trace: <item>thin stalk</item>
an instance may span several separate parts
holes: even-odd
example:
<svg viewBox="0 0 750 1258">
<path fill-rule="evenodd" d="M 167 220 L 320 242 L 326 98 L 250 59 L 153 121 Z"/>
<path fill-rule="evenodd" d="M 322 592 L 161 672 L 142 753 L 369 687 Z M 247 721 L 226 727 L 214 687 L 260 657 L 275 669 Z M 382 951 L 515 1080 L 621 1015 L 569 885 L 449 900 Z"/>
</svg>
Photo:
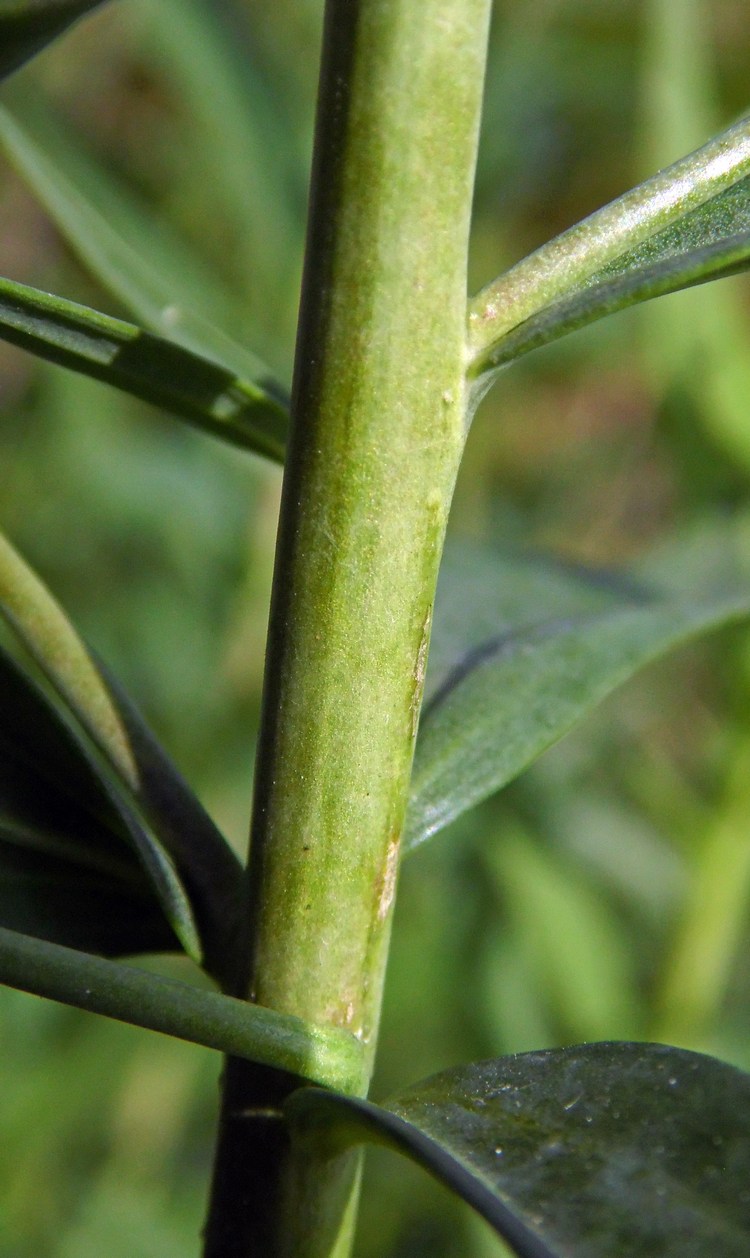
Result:
<svg viewBox="0 0 750 1258">
<path fill-rule="evenodd" d="M 331 1087 L 347 1088 L 360 1077 L 362 1048 L 352 1036 L 330 1027 L 311 1027 L 293 1017 L 257 1007 L 248 1007 L 248 1003 L 137 968 L 0 928 L 0 981 L 7 986 L 63 1002 L 82 1009 L 263 1063 L 273 1063 Z"/>
<path fill-rule="evenodd" d="M 351 1031 L 366 1048 L 357 1093 L 367 1089 L 376 1039 L 406 799 L 420 705 L 438 563 L 466 429 L 465 320 L 467 247 L 490 0 L 328 0 L 308 240 L 295 376 L 292 428 L 280 523 L 251 848 L 249 993 L 264 1006 Z M 356 1160 L 297 1159 L 281 1138 L 268 1145 L 268 1122 L 233 1122 L 226 1106 L 206 1252 L 213 1258 L 284 1255 L 344 1258 L 350 1247 L 357 1180 Z M 235 1110 L 244 1108 L 243 1087 L 255 1106 L 285 1090 L 282 1080 L 230 1068 L 227 1085 Z M 262 1200 L 252 1186 L 254 1169 L 263 1164 Z M 270 1160 L 276 1161 L 275 1189 L 268 1188 Z"/>
</svg>

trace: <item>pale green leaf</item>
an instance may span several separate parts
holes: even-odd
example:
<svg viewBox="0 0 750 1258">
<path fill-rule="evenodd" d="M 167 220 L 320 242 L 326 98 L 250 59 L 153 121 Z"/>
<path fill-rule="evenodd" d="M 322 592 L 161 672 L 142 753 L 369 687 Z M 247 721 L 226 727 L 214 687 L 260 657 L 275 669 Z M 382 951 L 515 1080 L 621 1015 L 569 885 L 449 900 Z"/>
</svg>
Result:
<svg viewBox="0 0 750 1258">
<path fill-rule="evenodd" d="M 713 202 L 695 213 L 693 222 L 685 222 L 684 248 L 680 249 L 680 232 L 672 229 L 593 277 L 583 289 L 543 309 L 502 338 L 493 351 L 492 367 L 498 369 L 529 352 L 620 310 L 656 297 L 743 272 L 750 268 L 750 229 L 745 228 L 724 236 L 716 235 L 723 208 Z M 750 223 L 750 181 L 744 180 L 737 190 L 737 200 L 745 223 Z M 701 222 L 705 227 L 703 245 L 690 248 L 688 241 L 694 230 L 700 235 Z M 710 212 L 714 207 L 717 213 L 715 219 Z"/>
<path fill-rule="evenodd" d="M 89 158 L 67 128 L 45 107 L 39 97 L 16 85 L 5 96 L 15 111 L 0 107 L 0 145 L 42 204 L 83 264 L 146 328 L 253 381 L 276 397 L 284 394 L 263 363 L 236 339 L 243 327 L 244 312 L 214 274 L 123 187 Z"/>
</svg>

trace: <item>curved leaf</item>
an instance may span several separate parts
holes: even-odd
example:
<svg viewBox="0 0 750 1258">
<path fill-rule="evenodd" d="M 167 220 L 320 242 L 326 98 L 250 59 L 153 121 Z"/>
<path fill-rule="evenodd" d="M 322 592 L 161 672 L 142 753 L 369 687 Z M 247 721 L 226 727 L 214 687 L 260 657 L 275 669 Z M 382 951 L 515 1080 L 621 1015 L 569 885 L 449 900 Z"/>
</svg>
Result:
<svg viewBox="0 0 750 1258">
<path fill-rule="evenodd" d="M 742 273 L 750 267 L 750 230 L 745 230 L 713 241 L 699 248 L 685 248 L 684 252 L 668 252 L 668 241 L 664 241 L 665 254 L 655 262 L 648 247 L 634 251 L 623 262 L 598 274 L 581 290 L 561 301 L 554 303 L 515 328 L 498 343 L 492 355 L 492 367 L 498 369 L 529 352 L 627 307 L 696 285 Z M 750 180 L 741 183 L 747 219 L 750 220 Z M 710 211 L 696 216 L 707 219 L 707 238 L 711 235 Z M 653 251 L 659 256 L 656 242 Z"/>
<path fill-rule="evenodd" d="M 243 327 L 244 310 L 210 270 L 206 269 L 192 251 L 178 241 L 101 168 L 89 159 L 57 116 L 53 116 L 38 97 L 15 85 L 3 95 L 17 113 L 0 107 L 0 144 L 85 266 L 147 329 L 223 366 L 281 400 L 286 394 L 257 356 L 233 339 Z"/>
<path fill-rule="evenodd" d="M 750 614 L 750 580 L 739 580 L 739 589 L 688 596 L 672 592 L 662 596 L 634 582 L 603 592 L 600 610 L 586 610 L 581 601 L 585 585 L 580 578 L 571 583 L 568 613 L 545 619 L 532 604 L 511 623 L 499 617 L 497 633 L 487 641 L 465 640 L 465 654 L 432 692 L 424 706 L 418 735 L 404 838 L 404 850 L 411 849 L 514 778 L 618 686 L 644 666 L 693 637 Z M 473 632 L 470 604 L 461 604 L 466 634 Z M 438 595 L 434 633 L 438 641 L 441 634 L 441 609 Z M 503 588 L 496 579 L 499 599 Z"/>
<path fill-rule="evenodd" d="M 187 893 L 200 935 L 204 967 L 226 987 L 238 957 L 239 938 L 243 926 L 245 909 L 243 895 L 244 873 L 241 863 L 195 795 L 164 751 L 132 702 L 100 660 L 99 668 L 116 703 L 137 765 L 139 778 L 136 799 L 149 823 L 174 862 Z"/>
<path fill-rule="evenodd" d="M 10 655 L 0 648 L 0 924 L 55 942 L 102 952 L 106 955 L 173 949 L 178 942 L 154 896 L 152 884 L 136 854 L 144 836 L 130 834 L 127 817 L 123 817 L 70 728 L 42 690 Z"/>
<path fill-rule="evenodd" d="M 87 650 L 57 604 L 6 541 L 0 538 L 0 611 L 45 675 L 53 693 L 47 693 L 6 653 L 0 653 L 0 745 L 13 762 L 5 777 L 8 821 L 15 823 L 16 847 L 21 833 L 35 836 L 28 846 L 92 869 L 111 874 L 113 857 L 121 881 L 124 852 L 111 837 L 130 845 L 136 860 L 139 890 L 145 874 L 183 947 L 221 981 L 228 981 L 240 921 L 241 865 L 125 696 Z M 49 803 L 47 811 L 29 812 L 29 801 L 35 794 Z M 95 820 L 94 828 L 82 826 L 81 806 Z M 28 787 L 29 770 L 38 784 Z"/>
<path fill-rule="evenodd" d="M 725 1258 L 744 1258 L 750 1248 L 750 1076 L 706 1056 L 659 1045 L 616 1043 L 550 1050 L 458 1067 L 424 1080 L 380 1106 L 316 1089 L 298 1090 L 287 1104 L 288 1117 L 303 1138 L 324 1141 L 335 1148 L 366 1141 L 384 1144 L 412 1158 L 481 1213 L 521 1258 L 702 1258 L 713 1252 Z"/>
<path fill-rule="evenodd" d="M 650 599 L 663 582 L 663 570 L 634 575 L 627 571 L 588 567 L 545 552 L 530 550 L 500 551 L 487 546 L 449 539 L 443 554 L 436 598 L 425 688 L 425 701 L 429 700 L 466 656 L 486 641 L 523 626 L 551 619 L 591 614 Z M 695 548 L 701 553 L 706 539 L 704 530 Z M 688 558 L 694 565 L 698 556 L 691 551 Z"/>
<path fill-rule="evenodd" d="M 217 363 L 123 321 L 7 279 L 0 279 L 0 337 L 41 357 L 100 380 L 158 406 L 165 407 L 210 434 L 283 462 L 288 418 L 283 403 L 257 384 L 241 379 Z"/>
<path fill-rule="evenodd" d="M 119 713 L 88 651 L 60 606 L 4 536 L 0 535 L 0 614 L 20 640 L 66 705 L 74 708 L 79 719 L 113 767 L 132 789 L 137 788 L 137 769 Z"/>
<path fill-rule="evenodd" d="M 747 182 L 750 175 L 750 120 L 744 118 L 695 151 L 545 244 L 486 287 L 469 305 L 469 322 L 473 373 L 480 377 L 508 361 L 507 337 L 519 330 L 516 354 L 544 341 L 533 339 L 543 335 L 549 340 L 619 306 L 746 267 L 748 232 Z M 571 311 L 567 306 L 589 286 L 605 285 L 597 298 L 589 294 L 587 306 Z M 564 309 L 544 322 L 543 330 L 535 323 L 554 303 L 564 303 Z M 519 329 L 530 320 L 536 321 L 523 338 Z M 609 285 L 616 274 L 624 283 L 615 290 Z M 643 270 L 642 288 L 634 277 Z M 684 265 L 682 279 L 677 259 L 682 257 Z"/>
<path fill-rule="evenodd" d="M 82 16 L 100 5 L 104 0 L 0 0 L 0 78 L 7 76 L 39 52 Z"/>
</svg>

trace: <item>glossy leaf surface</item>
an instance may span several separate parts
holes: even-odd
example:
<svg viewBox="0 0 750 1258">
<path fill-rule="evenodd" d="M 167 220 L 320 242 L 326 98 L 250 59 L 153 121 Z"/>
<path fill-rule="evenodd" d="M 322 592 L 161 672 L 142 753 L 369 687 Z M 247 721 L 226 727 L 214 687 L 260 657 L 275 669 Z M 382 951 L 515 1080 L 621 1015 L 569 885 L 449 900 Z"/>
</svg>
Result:
<svg viewBox="0 0 750 1258">
<path fill-rule="evenodd" d="M 750 219 L 750 183 L 746 179 L 737 190 L 738 208 L 742 209 L 743 229 L 717 238 L 717 226 L 722 222 L 721 207 L 711 202 L 686 220 L 684 234 L 675 229 L 662 234 L 653 242 L 629 254 L 618 264 L 598 274 L 584 288 L 565 299 L 549 306 L 517 327 L 501 341 L 493 357 L 493 366 L 499 368 L 528 352 L 613 313 L 644 301 L 703 283 L 741 273 L 750 267 L 750 232 L 745 225 Z M 704 244 L 690 245 L 691 236 L 700 223 L 705 225 Z"/>
<path fill-rule="evenodd" d="M 0 0 L 0 78 L 7 76 L 35 55 L 82 16 L 100 5 L 103 0 Z"/>
<path fill-rule="evenodd" d="M 750 251 L 750 122 L 744 118 L 695 151 L 561 234 L 517 264 L 479 294 L 470 305 L 470 337 L 474 343 L 474 372 L 485 376 L 519 355 L 614 311 L 658 295 L 748 269 Z"/>
<path fill-rule="evenodd" d="M 209 433 L 282 462 L 286 439 L 287 417 L 285 406 L 261 386 L 238 377 L 214 361 L 118 319 L 8 280 L 0 280 L 0 336 L 39 356 L 105 382 L 173 412 Z"/>
<path fill-rule="evenodd" d="M 367 1141 L 384 1144 L 412 1158 L 480 1212 L 521 1258 L 699 1258 L 714 1252 L 725 1258 L 743 1258 L 750 1246 L 750 1076 L 709 1057 L 659 1045 L 614 1043 L 550 1050 L 461 1066 L 424 1080 L 380 1106 L 314 1089 L 296 1093 L 289 1103 L 289 1116 L 303 1136 L 329 1142 L 334 1148 Z"/>
<path fill-rule="evenodd" d="M 528 560 L 497 565 L 492 579 L 484 556 L 474 574 L 468 550 L 461 552 L 462 575 L 455 575 L 455 558 L 448 555 L 436 604 L 434 638 L 437 649 L 437 676 L 430 681 L 418 736 L 405 833 L 405 850 L 411 849 L 514 778 L 617 687 L 644 666 L 693 637 L 750 614 L 750 581 L 689 595 L 675 590 L 660 595 L 660 585 L 641 584 L 633 577 L 568 570 L 530 555 Z M 449 651 L 442 646 L 443 596 L 447 611 Z M 459 652 L 454 626 L 460 625 L 464 648 Z M 485 636 L 493 612 L 496 628 L 492 637 Z M 483 587 L 475 578 L 481 572 Z"/>
<path fill-rule="evenodd" d="M 21 847 L 34 854 L 25 862 L 29 879 L 42 852 L 114 880 L 116 888 L 135 889 L 139 898 L 148 887 L 186 951 L 221 980 L 234 952 L 241 873 L 239 862 L 136 712 L 85 647 L 53 599 L 7 543 L 2 540 L 0 572 L 0 612 L 41 670 L 47 684 L 42 687 L 6 650 L 1 653 L 0 745 L 5 753 L 3 774 L 6 847 L 14 843 L 16 868 Z M 67 867 L 57 870 L 59 884 L 69 882 Z M 170 932 L 163 929 L 156 934 L 164 947 Z M 132 950 L 140 950 L 144 941 L 135 939 Z M 59 919 L 67 911 L 64 906 L 55 911 Z"/>
</svg>

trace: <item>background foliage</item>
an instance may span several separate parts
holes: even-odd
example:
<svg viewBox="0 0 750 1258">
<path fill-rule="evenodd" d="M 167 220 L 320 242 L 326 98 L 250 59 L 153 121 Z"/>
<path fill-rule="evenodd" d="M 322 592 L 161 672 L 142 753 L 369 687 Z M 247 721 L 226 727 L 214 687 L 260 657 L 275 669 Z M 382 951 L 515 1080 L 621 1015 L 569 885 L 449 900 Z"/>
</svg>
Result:
<svg viewBox="0 0 750 1258">
<path fill-rule="evenodd" d="M 703 1050 L 750 1069 L 747 943 L 750 639 L 735 628 L 646 671 L 511 787 L 410 859 L 403 872 L 375 1097 L 461 1060 L 593 1039 L 652 1038 Z M 244 850 L 278 490 L 279 470 L 162 418 L 147 406 L 0 345 L 0 522 L 134 695 L 239 852 Z M 50 97 L 58 114 L 155 222 L 181 240 L 233 295 L 228 327 L 288 376 L 293 340 L 321 9 L 320 0 L 124 0 L 90 19 L 18 77 Z M 620 315 L 519 362 L 482 406 L 470 441 L 453 514 L 453 535 L 553 549 L 572 563 L 629 561 L 677 534 L 702 546 L 718 516 L 744 512 L 750 459 L 747 281 L 729 280 Z M 746 107 L 746 7 L 738 0 L 498 0 L 477 193 L 473 265 L 476 286 L 564 227 L 696 145 Z M 0 994 L 0 1256 L 7 1258 L 195 1254 L 209 1164 L 219 1060 L 210 1053 L 3 990 Z M 385 1185 L 364 1202 L 359 1255 L 496 1254 L 500 1243 L 414 1169 L 368 1154 Z M 122 314 L 77 265 L 32 197 L 4 164 L 0 169 L 0 251 L 5 275 Z"/>
</svg>

